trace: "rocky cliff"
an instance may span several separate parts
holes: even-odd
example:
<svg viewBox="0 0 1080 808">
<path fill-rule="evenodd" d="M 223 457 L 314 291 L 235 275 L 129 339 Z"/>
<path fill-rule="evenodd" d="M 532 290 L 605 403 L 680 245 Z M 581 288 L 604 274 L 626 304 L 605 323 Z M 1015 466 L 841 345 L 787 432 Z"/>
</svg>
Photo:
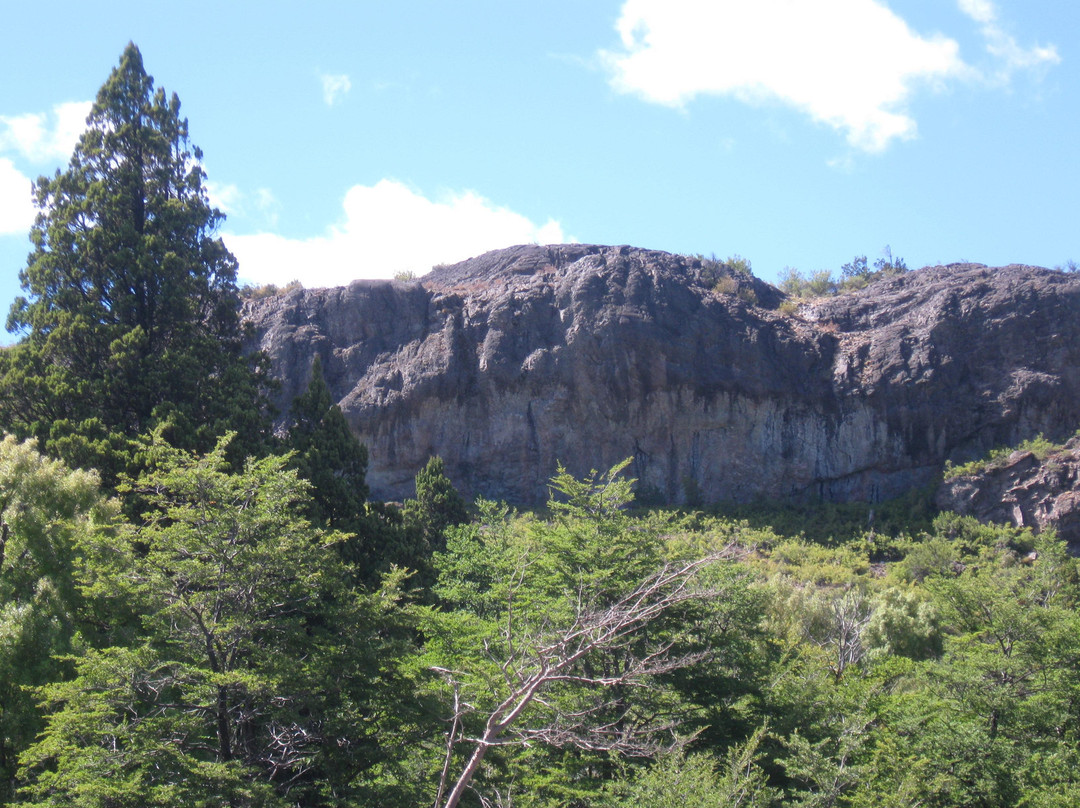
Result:
<svg viewBox="0 0 1080 808">
<path fill-rule="evenodd" d="M 1051 527 L 1067 542 L 1074 553 L 1080 552 L 1080 437 L 1074 437 L 1063 446 L 1042 456 L 1032 451 L 1018 450 L 993 462 L 987 463 L 976 472 L 945 480 L 937 491 L 936 505 L 941 509 L 974 516 L 984 522 L 994 522 L 1031 527 L 1036 533 Z"/>
<path fill-rule="evenodd" d="M 546 482 L 560 462 L 577 474 L 631 457 L 641 487 L 676 503 L 692 489 L 708 500 L 748 500 L 759 497 L 876 501 L 934 481 L 946 459 L 960 462 L 1039 433 L 1061 440 L 1080 426 L 1080 276 L 1024 266 L 949 265 L 911 272 L 842 296 L 794 305 L 772 286 L 699 259 L 625 247 L 565 245 L 515 247 L 436 269 L 415 283 L 359 281 L 343 288 L 303 290 L 249 303 L 245 312 L 281 381 L 281 411 L 308 383 L 312 358 L 319 353 L 329 385 L 351 425 L 370 450 L 369 484 L 378 499 L 411 496 L 413 475 L 430 454 L 440 454 L 462 492 L 529 504 L 546 499 Z"/>
</svg>

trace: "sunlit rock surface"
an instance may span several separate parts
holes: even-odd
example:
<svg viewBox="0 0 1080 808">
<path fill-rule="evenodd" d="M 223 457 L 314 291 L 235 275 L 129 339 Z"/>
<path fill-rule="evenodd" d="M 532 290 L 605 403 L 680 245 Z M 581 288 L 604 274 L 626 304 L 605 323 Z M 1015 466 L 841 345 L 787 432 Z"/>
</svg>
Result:
<svg viewBox="0 0 1080 808">
<path fill-rule="evenodd" d="M 247 304 L 245 316 L 256 328 L 252 345 L 267 352 L 281 385 L 279 405 L 285 418 L 289 403 L 308 383 L 313 356 L 320 354 L 329 385 L 353 428 L 369 449 L 372 497 L 390 499 L 412 495 L 413 476 L 431 454 L 439 454 L 462 493 L 531 504 L 547 499 L 546 484 L 560 462 L 577 475 L 631 457 L 639 486 L 659 499 L 681 503 L 689 491 L 699 491 L 706 501 L 775 498 L 877 501 L 935 481 L 946 459 L 960 462 L 1040 433 L 1061 440 L 1080 426 L 1080 275 L 1022 266 L 955 265 L 917 270 L 842 296 L 780 307 L 785 295 L 754 277 L 726 274 L 698 259 L 627 247 L 564 245 L 511 247 L 436 270 L 413 283 L 360 281 L 343 288 L 300 290 Z"/>
</svg>

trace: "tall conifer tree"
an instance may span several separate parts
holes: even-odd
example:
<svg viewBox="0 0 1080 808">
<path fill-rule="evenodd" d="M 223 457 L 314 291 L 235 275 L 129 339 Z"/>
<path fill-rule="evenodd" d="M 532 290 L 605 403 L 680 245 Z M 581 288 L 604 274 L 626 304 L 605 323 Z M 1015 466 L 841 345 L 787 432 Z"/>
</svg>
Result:
<svg viewBox="0 0 1080 808">
<path fill-rule="evenodd" d="M 169 418 L 175 424 L 172 439 L 190 448 L 208 448 L 227 427 L 240 431 L 237 452 L 250 452 L 265 429 L 259 375 L 242 355 L 235 259 L 215 233 L 224 216 L 209 204 L 199 149 L 191 145 L 177 95 L 168 96 L 145 71 L 138 47 L 129 43 L 115 69 L 100 90 L 66 171 L 36 181 L 35 198 L 39 213 L 30 235 L 34 248 L 20 277 L 26 296 L 16 300 L 8 319 L 8 329 L 24 333 L 21 344 L 4 355 L 0 389 L 0 427 L 39 438 L 47 450 L 76 465 L 100 467 L 108 479 L 128 466 L 130 438 Z"/>
<path fill-rule="evenodd" d="M 309 516 L 316 524 L 356 532 L 358 523 L 364 515 L 364 505 L 369 491 L 365 479 L 368 460 L 367 449 L 352 433 L 339 406 L 333 401 L 322 370 L 321 359 L 317 354 L 313 361 L 311 381 L 306 391 L 294 400 L 291 408 L 294 422 L 289 434 L 288 447 L 296 451 L 295 463 L 301 475 L 312 483 L 312 497 L 309 507 Z"/>
</svg>

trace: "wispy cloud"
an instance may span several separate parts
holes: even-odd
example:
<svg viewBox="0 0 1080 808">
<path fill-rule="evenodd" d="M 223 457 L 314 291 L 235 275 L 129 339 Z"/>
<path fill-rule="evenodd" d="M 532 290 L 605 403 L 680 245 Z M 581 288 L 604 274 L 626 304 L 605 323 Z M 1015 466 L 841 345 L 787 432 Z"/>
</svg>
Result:
<svg viewBox="0 0 1080 808">
<path fill-rule="evenodd" d="M 777 100 L 842 133 L 854 148 L 879 153 L 895 141 L 915 137 L 918 128 L 909 106 L 918 89 L 943 87 L 954 80 L 979 78 L 981 73 L 961 58 L 959 42 L 941 34 L 921 35 L 880 0 L 819 0 L 813 3 L 784 0 L 721 0 L 708 4 L 687 0 L 625 0 L 617 26 L 622 48 L 599 53 L 617 90 L 638 95 L 648 101 L 681 109 L 699 96 L 728 96 L 749 104 Z M 1057 59 L 1054 48 L 1021 49 L 1000 27 L 994 5 L 988 0 L 958 0 L 963 11 L 980 24 L 988 49 L 1013 69 Z"/>
<path fill-rule="evenodd" d="M 257 221 L 260 226 L 274 227 L 277 223 L 280 204 L 271 190 L 267 188 L 258 188 L 253 192 L 245 193 L 238 185 L 207 180 L 205 184 L 208 198 L 210 203 L 228 216 Z"/>
<path fill-rule="evenodd" d="M 1060 57 L 1054 45 L 1036 45 L 1026 48 L 1019 45 L 1013 36 L 1008 33 L 1002 25 L 997 8 L 990 0 L 958 0 L 959 7 L 963 13 L 979 24 L 981 33 L 985 40 L 987 52 L 999 62 L 999 68 L 995 77 L 1001 80 L 1008 80 L 1015 71 L 1051 64 L 1060 63 Z"/>
<path fill-rule="evenodd" d="M 226 214 L 235 213 L 241 201 L 242 193 L 236 184 L 225 184 L 210 180 L 206 180 L 205 187 L 210 204 Z"/>
<path fill-rule="evenodd" d="M 344 74 L 324 74 L 320 76 L 322 85 L 324 102 L 329 106 L 333 106 L 337 101 L 351 90 L 351 82 L 348 75 Z"/>
<path fill-rule="evenodd" d="M 240 276 L 253 282 L 283 284 L 298 278 L 308 287 L 342 285 L 359 278 L 388 278 L 401 271 L 426 272 L 437 263 L 454 262 L 492 249 L 524 243 L 554 243 L 566 240 L 559 222 L 550 220 L 542 226 L 505 207 L 500 207 L 472 191 L 449 194 L 435 201 L 395 180 L 384 179 L 372 186 L 356 185 L 347 192 L 343 207 L 344 221 L 323 235 L 305 239 L 291 239 L 275 234 L 225 235 L 226 243 L 240 261 Z"/>
<path fill-rule="evenodd" d="M 34 221 L 36 211 L 32 201 L 32 181 L 18 170 L 10 160 L 0 157 L 0 235 L 26 234 Z"/>
<path fill-rule="evenodd" d="M 48 113 L 30 113 L 14 116 L 0 116 L 0 151 L 12 151 L 35 164 L 68 159 L 86 126 L 86 119 L 92 105 L 91 101 L 59 103 Z"/>
</svg>

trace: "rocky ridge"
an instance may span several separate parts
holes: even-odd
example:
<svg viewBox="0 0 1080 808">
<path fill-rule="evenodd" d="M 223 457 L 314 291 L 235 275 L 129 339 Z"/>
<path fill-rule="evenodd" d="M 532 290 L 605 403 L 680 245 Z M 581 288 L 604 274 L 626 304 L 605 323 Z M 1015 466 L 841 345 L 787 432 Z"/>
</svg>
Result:
<svg viewBox="0 0 1080 808">
<path fill-rule="evenodd" d="M 935 481 L 947 458 L 959 463 L 1040 433 L 1060 441 L 1080 426 L 1080 276 L 1032 267 L 961 264 L 916 270 L 841 296 L 785 306 L 782 292 L 748 275 L 726 272 L 713 262 L 646 249 L 577 245 L 511 247 L 433 271 L 416 282 L 358 281 L 346 287 L 297 291 L 248 303 L 244 312 L 281 383 L 281 411 L 308 383 L 312 358 L 320 354 L 329 386 L 370 454 L 369 482 L 374 497 L 392 499 L 411 495 L 413 475 L 430 454 L 440 454 L 461 491 L 529 505 L 546 499 L 548 480 L 560 461 L 576 475 L 631 457 L 639 485 L 659 499 L 680 503 L 690 490 L 711 501 L 774 498 L 877 501 Z"/>
</svg>

